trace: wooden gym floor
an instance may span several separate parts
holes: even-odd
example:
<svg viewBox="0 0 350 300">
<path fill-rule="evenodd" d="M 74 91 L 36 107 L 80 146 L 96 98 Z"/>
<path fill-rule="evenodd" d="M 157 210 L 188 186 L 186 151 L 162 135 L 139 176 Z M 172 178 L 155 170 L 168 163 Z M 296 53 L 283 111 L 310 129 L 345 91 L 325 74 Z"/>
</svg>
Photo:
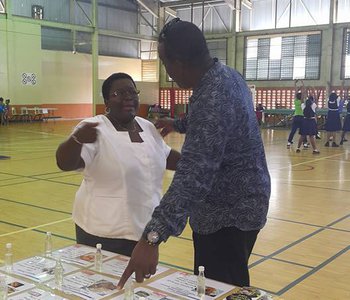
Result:
<svg viewBox="0 0 350 300">
<path fill-rule="evenodd" d="M 349 299 L 350 291 L 350 141 L 339 148 L 323 148 L 325 132 L 322 141 L 317 141 L 321 152 L 319 156 L 312 155 L 311 150 L 304 150 L 298 154 L 292 149 L 286 150 L 287 130 L 262 129 L 262 131 L 272 183 L 272 192 L 267 224 L 260 234 L 250 262 L 251 279 L 252 285 L 264 289 L 285 299 Z M 53 231 L 55 248 L 73 244 L 75 236 L 71 213 L 73 198 L 81 180 L 81 174 L 74 172 L 60 172 L 55 163 L 55 151 L 59 143 L 67 136 L 78 121 L 57 121 L 59 122 L 15 124 L 6 127 L 0 125 L 0 155 L 12 157 L 0 162 L 0 259 L 4 256 L 5 243 L 13 242 L 15 260 L 35 255 L 43 252 L 46 231 Z M 179 238 L 171 238 L 161 249 L 161 261 L 175 267 L 190 271 L 192 267 L 191 229 L 187 228 Z M 175 133 L 166 138 L 168 145 L 180 150 L 184 137 Z M 171 180 L 172 173 L 167 172 L 164 184 L 165 191 Z"/>
</svg>

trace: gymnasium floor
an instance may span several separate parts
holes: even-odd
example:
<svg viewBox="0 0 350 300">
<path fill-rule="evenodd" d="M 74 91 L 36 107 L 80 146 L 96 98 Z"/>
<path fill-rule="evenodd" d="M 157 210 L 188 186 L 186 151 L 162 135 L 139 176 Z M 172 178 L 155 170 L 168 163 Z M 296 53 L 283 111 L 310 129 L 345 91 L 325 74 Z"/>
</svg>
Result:
<svg viewBox="0 0 350 300">
<path fill-rule="evenodd" d="M 350 163 L 349 159 L 350 141 L 340 148 L 323 148 L 324 141 L 317 141 L 321 152 L 319 156 L 312 155 L 311 150 L 304 150 L 299 154 L 285 148 L 288 131 L 282 130 L 263 129 L 262 131 L 272 183 L 272 192 L 267 225 L 260 234 L 250 262 L 251 278 L 252 285 L 266 290 L 287 299 L 350 299 Z M 55 163 L 55 151 L 58 145 L 68 134 L 78 121 L 53 121 L 45 123 L 12 124 L 8 127 L 0 126 L 0 155 L 11 156 L 9 160 L 0 160 L 0 259 L 4 256 L 5 243 L 12 241 L 16 260 L 43 252 L 46 231 L 53 231 L 55 248 L 73 244 L 75 235 L 71 214 L 73 198 L 81 180 L 81 175 L 75 172 L 60 172 Z M 192 267 L 191 229 L 187 228 L 179 238 L 171 238 L 161 249 L 161 261 L 175 267 L 190 271 Z M 178 134 L 171 134 L 165 141 L 174 148 L 180 149 L 184 138 Z M 164 190 L 170 183 L 172 176 L 171 171 L 165 175 Z"/>
</svg>

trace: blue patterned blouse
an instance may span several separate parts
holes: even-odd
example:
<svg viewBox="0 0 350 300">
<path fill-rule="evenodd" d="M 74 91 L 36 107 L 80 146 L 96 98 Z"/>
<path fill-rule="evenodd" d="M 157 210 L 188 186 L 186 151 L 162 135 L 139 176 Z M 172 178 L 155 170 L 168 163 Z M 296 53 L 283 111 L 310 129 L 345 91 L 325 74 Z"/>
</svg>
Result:
<svg viewBox="0 0 350 300">
<path fill-rule="evenodd" d="M 224 227 L 234 226 L 244 231 L 261 229 L 266 222 L 271 188 L 269 173 L 267 167 L 263 145 L 254 109 L 250 91 L 241 75 L 236 71 L 222 64 L 215 59 L 215 64 L 203 77 L 190 98 L 189 112 L 185 119 L 179 119 L 175 121 L 175 128 L 181 133 L 186 133 L 181 157 L 171 185 L 153 214 L 152 219 L 146 227 L 144 234 L 153 231 L 157 231 L 164 242 L 170 235 L 180 235 L 186 224 L 188 217 L 193 231 L 200 234 L 207 234 L 215 232 Z"/>
</svg>

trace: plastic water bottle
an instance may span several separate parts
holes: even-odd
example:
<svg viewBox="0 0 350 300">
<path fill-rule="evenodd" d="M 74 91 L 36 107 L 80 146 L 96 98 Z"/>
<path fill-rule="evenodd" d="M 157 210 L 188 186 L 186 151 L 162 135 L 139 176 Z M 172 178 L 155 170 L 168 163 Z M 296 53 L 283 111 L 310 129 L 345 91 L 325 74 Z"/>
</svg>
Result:
<svg viewBox="0 0 350 300">
<path fill-rule="evenodd" d="M 56 288 L 61 290 L 63 285 L 64 268 L 63 267 L 61 260 L 61 258 L 57 258 L 59 259 L 56 261 L 55 269 L 54 270 L 55 282 Z"/>
<path fill-rule="evenodd" d="M 198 269 L 199 272 L 197 278 L 197 293 L 200 298 L 203 298 L 201 297 L 205 296 L 205 290 L 206 286 L 205 285 L 205 281 L 204 266 L 199 266 Z"/>
<path fill-rule="evenodd" d="M 13 258 L 12 249 L 12 245 L 11 243 L 7 243 L 6 245 L 5 260 L 5 268 L 7 273 L 12 273 L 13 269 Z"/>
<path fill-rule="evenodd" d="M 133 282 L 131 278 L 132 277 L 129 277 L 125 284 L 124 291 L 124 300 L 133 300 L 134 298 L 134 293 Z M 139 300 L 141 300 L 140 297 Z"/>
<path fill-rule="evenodd" d="M 6 276 L 4 275 L 0 275 L 0 300 L 4 300 L 8 299 L 8 286 L 6 282 Z"/>
<path fill-rule="evenodd" d="M 102 272 L 103 257 L 102 252 L 102 246 L 99 242 L 98 244 L 96 244 L 95 262 L 95 270 L 99 272 Z"/>
<path fill-rule="evenodd" d="M 46 234 L 45 245 L 45 256 L 47 257 L 51 257 L 52 253 L 52 236 L 51 232 L 47 232 Z"/>
</svg>

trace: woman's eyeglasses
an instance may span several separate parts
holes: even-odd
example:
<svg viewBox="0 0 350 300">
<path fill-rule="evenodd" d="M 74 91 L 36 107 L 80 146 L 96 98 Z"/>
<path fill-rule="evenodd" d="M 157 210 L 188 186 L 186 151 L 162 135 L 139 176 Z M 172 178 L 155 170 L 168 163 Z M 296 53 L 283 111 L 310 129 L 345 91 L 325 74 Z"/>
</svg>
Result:
<svg viewBox="0 0 350 300">
<path fill-rule="evenodd" d="M 138 90 L 131 89 L 127 90 L 117 90 L 113 92 L 112 93 L 110 96 L 121 97 L 123 97 L 121 98 L 128 96 L 126 95 L 130 95 L 132 97 L 137 97 L 140 93 L 140 91 Z"/>
<path fill-rule="evenodd" d="M 161 39 L 165 40 L 166 38 L 167 33 L 172 26 L 176 23 L 182 20 L 179 19 L 181 18 L 175 18 L 173 19 L 164 25 L 163 29 L 161 30 L 160 35 L 159 35 Z"/>
</svg>

